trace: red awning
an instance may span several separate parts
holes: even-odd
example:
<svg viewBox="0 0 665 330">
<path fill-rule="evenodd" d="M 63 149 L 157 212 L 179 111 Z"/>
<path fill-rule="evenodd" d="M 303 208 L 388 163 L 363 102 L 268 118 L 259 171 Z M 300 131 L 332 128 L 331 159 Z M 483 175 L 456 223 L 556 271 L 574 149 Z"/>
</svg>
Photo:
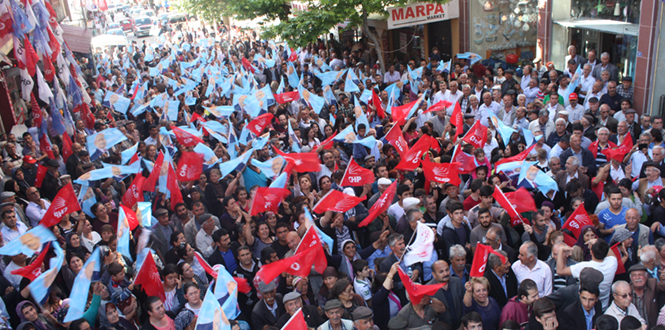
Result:
<svg viewBox="0 0 665 330">
<path fill-rule="evenodd" d="M 73 52 L 86 53 L 84 54 L 90 53 L 90 49 L 92 36 L 92 29 L 85 29 L 80 27 L 62 24 L 61 25 L 63 32 L 63 36 L 70 48 Z"/>
</svg>

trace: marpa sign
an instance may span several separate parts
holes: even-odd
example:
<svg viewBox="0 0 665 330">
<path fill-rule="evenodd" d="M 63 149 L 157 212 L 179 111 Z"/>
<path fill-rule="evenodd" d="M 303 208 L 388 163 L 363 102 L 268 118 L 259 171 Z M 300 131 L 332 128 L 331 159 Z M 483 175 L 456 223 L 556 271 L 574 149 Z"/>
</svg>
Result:
<svg viewBox="0 0 665 330">
<path fill-rule="evenodd" d="M 388 29 L 394 29 L 421 24 L 426 24 L 434 22 L 452 19 L 459 18 L 459 0 L 453 0 L 445 4 L 419 3 L 413 3 L 403 7 L 394 7 L 388 8 L 389 17 L 387 21 Z"/>
</svg>

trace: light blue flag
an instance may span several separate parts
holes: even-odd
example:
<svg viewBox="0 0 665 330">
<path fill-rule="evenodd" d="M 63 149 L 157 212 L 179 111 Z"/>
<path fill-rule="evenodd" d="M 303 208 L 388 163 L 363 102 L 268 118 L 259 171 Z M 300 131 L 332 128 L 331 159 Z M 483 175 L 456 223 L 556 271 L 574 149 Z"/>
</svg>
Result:
<svg viewBox="0 0 665 330">
<path fill-rule="evenodd" d="M 222 174 L 222 178 L 226 177 L 229 174 L 236 170 L 242 170 L 245 165 L 248 161 L 253 151 L 249 150 L 242 155 L 232 160 L 225 162 L 219 164 L 219 167 Z"/>
<path fill-rule="evenodd" d="M 558 185 L 554 179 L 549 176 L 544 172 L 539 170 L 534 181 L 537 185 L 537 189 L 546 194 L 548 192 L 551 190 L 555 191 L 559 191 Z"/>
<path fill-rule="evenodd" d="M 141 223 L 141 225 L 145 228 L 151 228 L 152 226 L 152 215 L 151 202 L 137 202 L 137 217 Z M 138 255 L 137 258 L 138 260 Z"/>
<path fill-rule="evenodd" d="M 211 78 L 211 80 L 209 80 L 207 88 L 205 94 L 206 97 L 209 97 L 215 89 L 216 88 L 216 84 L 214 78 Z"/>
<path fill-rule="evenodd" d="M 322 243 L 326 243 L 328 251 L 332 254 L 332 249 L 334 242 L 332 238 L 320 230 L 315 224 L 310 212 L 307 207 L 303 207 L 306 218 L 309 224 L 315 228 L 318 235 L 321 240 Z"/>
<path fill-rule="evenodd" d="M 372 96 L 372 91 L 369 89 L 364 89 L 362 93 L 359 98 L 360 101 L 365 104 L 368 104 L 369 100 Z"/>
<path fill-rule="evenodd" d="M 289 85 L 293 88 L 297 88 L 298 84 L 299 86 L 300 79 L 298 76 L 295 68 L 291 62 L 288 62 L 287 67 L 287 72 L 291 72 L 287 75 Z"/>
<path fill-rule="evenodd" d="M 357 138 L 355 133 L 354 128 L 352 125 L 348 125 L 345 129 L 338 133 L 333 139 L 335 141 L 347 143 L 351 143 L 355 141 L 356 141 Z"/>
<path fill-rule="evenodd" d="M 329 119 L 332 126 L 334 127 L 336 122 L 336 118 L 334 117 L 332 113 L 329 113 Z"/>
<path fill-rule="evenodd" d="M 261 108 L 265 110 L 267 110 L 269 106 L 275 105 L 276 101 L 269 85 L 266 85 L 265 87 L 259 90 L 263 94 L 257 92 L 256 94 L 257 98 L 261 102 Z"/>
<path fill-rule="evenodd" d="M 119 143 L 127 139 L 127 137 L 117 128 L 108 128 L 102 131 L 86 137 L 86 145 L 92 161 L 93 161 L 98 157 L 104 152 Z"/>
<path fill-rule="evenodd" d="M 269 186 L 271 188 L 286 188 L 287 186 L 287 173 L 282 172 Z"/>
<path fill-rule="evenodd" d="M 56 256 L 50 259 L 50 268 L 29 284 L 28 287 L 35 301 L 42 305 L 43 305 L 54 281 L 64 262 L 64 253 L 59 244 L 52 244 Z"/>
<path fill-rule="evenodd" d="M 171 101 L 167 101 L 168 105 L 168 117 L 170 121 L 177 121 L 178 113 L 178 109 L 180 102 L 181 101 L 175 100 L 169 100 Z"/>
<path fill-rule="evenodd" d="M 250 160 L 252 164 L 262 170 L 260 171 L 272 180 L 275 180 L 279 174 L 280 174 L 284 164 L 284 159 L 280 156 L 279 156 L 266 160 L 265 162 L 261 162 L 255 159 Z"/>
<path fill-rule="evenodd" d="M 205 297 L 198 316 L 195 329 L 198 330 L 230 330 L 231 326 L 225 313 L 215 296 L 210 289 L 207 289 Z"/>
<path fill-rule="evenodd" d="M 533 133 L 530 130 L 526 129 L 523 128 L 522 130 L 525 140 L 527 144 L 527 148 L 529 147 L 535 142 L 541 139 L 543 136 L 542 134 L 537 137 L 534 137 Z"/>
<path fill-rule="evenodd" d="M 17 238 L 10 241 L 0 248 L 0 255 L 11 256 L 17 255 L 22 253 L 29 257 L 38 252 L 41 251 L 42 246 L 47 242 L 56 240 L 56 237 L 54 236 L 52 231 L 42 225 L 38 225 Z"/>
<path fill-rule="evenodd" d="M 299 153 L 301 149 L 302 146 L 299 139 L 297 138 L 291 124 L 290 120 L 287 121 L 288 129 L 288 134 L 292 141 L 292 148 L 294 152 Z"/>
<path fill-rule="evenodd" d="M 469 65 L 470 66 L 483 59 L 483 57 L 475 53 L 469 52 L 465 52 L 467 53 L 463 53 L 457 54 L 457 58 L 460 59 L 468 59 L 470 60 Z"/>
<path fill-rule="evenodd" d="M 131 100 L 118 94 L 114 93 L 110 91 L 107 91 L 104 101 L 104 106 L 110 107 L 116 111 L 121 113 L 126 114 L 130 104 Z"/>
<path fill-rule="evenodd" d="M 148 109 L 149 105 L 148 103 L 142 105 L 138 103 L 135 103 L 135 104 L 131 110 L 130 112 L 136 117 L 143 113 L 144 112 Z"/>
<path fill-rule="evenodd" d="M 490 111 L 489 113 L 491 122 L 497 130 L 501 135 L 504 143 L 504 145 L 508 145 L 511 135 L 516 132 L 516 130 L 504 124 L 502 120 L 499 120 L 497 116 L 492 112 Z"/>
<path fill-rule="evenodd" d="M 244 112 L 248 114 L 252 118 L 254 118 L 260 115 L 262 109 L 261 106 L 260 102 L 257 98 L 256 95 L 252 95 L 246 98 L 245 98 L 243 102 L 244 106 L 243 108 Z"/>
<path fill-rule="evenodd" d="M 325 102 L 329 105 L 336 105 L 337 103 L 333 92 L 330 86 L 323 85 L 323 93 Z"/>
<path fill-rule="evenodd" d="M 208 133 L 215 139 L 220 142 L 225 143 L 229 142 L 228 141 L 228 139 L 221 135 L 207 128 L 205 128 Z"/>
<path fill-rule="evenodd" d="M 161 74 L 161 73 L 158 67 L 149 67 L 149 74 L 151 77 L 155 77 Z"/>
<path fill-rule="evenodd" d="M 369 122 L 367 117 L 365 113 L 362 113 L 362 115 L 356 118 L 355 127 L 357 131 L 360 124 L 365 124 L 365 126 L 368 130 L 370 127 Z"/>
<path fill-rule="evenodd" d="M 131 166 L 115 165 L 101 163 L 105 167 L 98 169 L 85 173 L 78 178 L 75 182 L 81 184 L 85 181 L 94 181 L 108 178 L 113 177 L 119 177 L 124 175 L 135 174 L 140 171 L 140 162 L 134 162 Z"/>
<path fill-rule="evenodd" d="M 391 99 L 394 103 L 394 100 L 398 100 L 401 95 L 401 89 L 398 85 L 399 81 L 388 86 L 385 90 L 387 93 L 389 98 L 388 107 L 389 109 L 392 105 L 392 102 L 390 101 Z M 386 110 L 389 114 L 390 113 L 388 109 Z"/>
<path fill-rule="evenodd" d="M 568 99 L 570 94 L 579 86 L 583 72 L 582 74 L 582 65 L 579 65 L 576 70 L 574 76 L 578 77 L 574 80 L 571 80 L 563 95 L 564 99 Z"/>
<path fill-rule="evenodd" d="M 506 175 L 511 176 L 512 172 L 513 174 L 517 168 L 521 168 L 523 161 L 515 161 L 513 162 L 503 163 L 497 166 L 495 172 L 504 172 Z"/>
<path fill-rule="evenodd" d="M 96 216 L 91 212 L 91 208 L 97 201 L 94 192 L 93 188 L 89 187 L 88 181 L 82 181 L 81 187 L 78 198 L 79 202 L 84 213 L 93 218 Z"/>
<path fill-rule="evenodd" d="M 207 146 L 203 144 L 198 144 L 194 147 L 193 151 L 204 156 L 204 162 L 203 167 L 204 171 L 216 164 L 219 160 L 212 149 Z"/>
<path fill-rule="evenodd" d="M 277 94 L 281 94 L 285 92 L 285 87 L 284 83 L 283 76 L 280 75 L 280 83 L 277 89 Z"/>
<path fill-rule="evenodd" d="M 163 169 L 162 171 L 160 171 L 160 175 L 158 181 L 160 192 L 164 192 L 166 196 L 166 198 L 170 198 L 170 190 L 168 190 L 167 186 L 167 182 L 168 170 L 164 171 Z M 165 151 L 164 156 L 163 165 L 162 163 L 163 168 L 168 169 L 167 165 L 168 166 L 172 166 L 172 156 L 170 152 L 166 152 Z M 162 176 L 161 174 L 162 172 L 166 173 Z"/>
<path fill-rule="evenodd" d="M 217 121 L 211 120 L 210 121 L 202 122 L 201 124 L 206 128 L 215 132 L 222 134 L 227 134 L 228 132 L 228 127 L 224 125 Z"/>
<path fill-rule="evenodd" d="M 360 92 L 360 90 L 356 83 L 354 83 L 351 74 L 354 71 L 350 70 L 347 70 L 347 73 L 345 81 L 344 92 L 349 93 L 356 92 Z"/>
<path fill-rule="evenodd" d="M 218 275 L 216 280 L 214 296 L 218 301 L 224 311 L 225 314 L 232 319 L 236 318 L 240 312 L 238 308 L 237 298 L 238 292 L 237 287 L 237 283 L 225 267 L 220 265 L 218 269 Z"/>
<path fill-rule="evenodd" d="M 100 268 L 100 254 L 99 247 L 97 247 L 86 261 L 82 268 L 76 276 L 70 295 L 69 308 L 63 322 L 70 322 L 82 318 L 85 311 L 90 285 L 94 278 L 99 276 Z"/>
<path fill-rule="evenodd" d="M 360 144 L 370 149 L 373 149 L 377 142 L 374 136 L 369 136 L 363 139 L 354 141 L 353 143 L 358 144 Z"/>
<path fill-rule="evenodd" d="M 314 111 L 317 115 L 320 114 L 321 111 L 326 102 L 324 98 L 317 95 L 313 93 L 308 93 L 309 95 L 309 100 L 308 102 Z"/>
<path fill-rule="evenodd" d="M 121 152 L 121 164 L 127 164 L 136 153 L 137 152 L 138 144 L 137 142 L 135 145 Z"/>
<path fill-rule="evenodd" d="M 120 208 L 120 212 L 117 227 L 117 251 L 130 260 L 132 260 L 130 249 L 130 230 L 126 215 L 123 208 Z"/>
<path fill-rule="evenodd" d="M 538 163 L 537 161 L 530 162 L 526 161 L 523 161 L 521 167 L 517 183 L 519 184 L 520 183 L 525 179 L 530 168 Z"/>
<path fill-rule="evenodd" d="M 268 142 L 270 138 L 268 134 L 266 134 L 262 137 L 258 137 L 252 141 L 252 150 L 258 150 L 256 151 L 263 149 Z"/>
<path fill-rule="evenodd" d="M 232 106 L 220 106 L 206 107 L 204 106 L 205 111 L 206 111 L 218 118 L 227 118 L 235 112 L 237 110 Z"/>
<path fill-rule="evenodd" d="M 276 63 L 275 61 L 270 59 L 266 59 L 262 56 L 259 54 L 255 54 L 255 55 L 253 60 L 259 63 L 263 64 L 268 68 L 272 68 L 274 67 Z"/>
<path fill-rule="evenodd" d="M 452 63 L 452 59 L 447 62 L 440 61 L 440 62 L 437 68 L 436 67 L 436 71 L 445 72 L 450 72 L 450 70 Z"/>
<path fill-rule="evenodd" d="M 168 98 L 169 97 L 167 93 L 165 92 L 166 93 L 162 93 L 155 96 L 153 98 L 150 102 L 150 106 L 153 107 L 160 107 L 160 108 L 164 107 L 165 102 Z"/>
</svg>

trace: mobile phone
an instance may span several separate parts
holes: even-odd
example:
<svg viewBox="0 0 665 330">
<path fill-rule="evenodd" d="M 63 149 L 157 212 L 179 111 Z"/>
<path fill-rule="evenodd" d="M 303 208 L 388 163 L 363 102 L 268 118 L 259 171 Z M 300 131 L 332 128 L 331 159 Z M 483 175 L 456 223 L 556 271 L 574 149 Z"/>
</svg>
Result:
<svg viewBox="0 0 665 330">
<path fill-rule="evenodd" d="M 646 144 L 639 144 L 638 146 L 640 150 L 647 148 L 648 148 L 648 145 Z"/>
</svg>

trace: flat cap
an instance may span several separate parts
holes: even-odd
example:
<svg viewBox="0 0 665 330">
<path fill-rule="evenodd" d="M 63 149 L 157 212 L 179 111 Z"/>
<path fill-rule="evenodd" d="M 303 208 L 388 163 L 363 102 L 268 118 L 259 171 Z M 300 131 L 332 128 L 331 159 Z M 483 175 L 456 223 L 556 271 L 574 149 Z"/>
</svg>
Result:
<svg viewBox="0 0 665 330">
<path fill-rule="evenodd" d="M 338 299 L 333 299 L 328 301 L 327 301 L 324 307 L 324 310 L 327 311 L 338 308 L 342 308 L 342 304 L 340 300 Z"/>
<path fill-rule="evenodd" d="M 353 312 L 353 320 L 355 321 L 362 320 L 373 317 L 373 313 L 372 310 L 367 307 L 363 306 L 356 308 Z"/>
<path fill-rule="evenodd" d="M 634 271 L 645 271 L 649 270 L 644 265 L 640 264 L 636 264 L 632 266 L 631 266 L 628 271 L 629 274 L 633 272 Z"/>
<path fill-rule="evenodd" d="M 377 182 L 378 185 L 391 185 L 392 183 L 393 182 L 389 179 L 385 178 L 379 178 Z"/>
<path fill-rule="evenodd" d="M 636 114 L 636 110 L 632 109 L 627 109 L 625 112 L 625 114 Z"/>
<path fill-rule="evenodd" d="M 464 114 L 464 119 L 472 119 L 476 117 L 472 114 Z"/>
<path fill-rule="evenodd" d="M 205 214 L 200 215 L 197 219 L 198 224 L 202 224 L 206 221 L 212 217 L 212 214 L 208 213 L 203 213 Z"/>
<path fill-rule="evenodd" d="M 60 165 L 57 161 L 53 159 L 49 159 L 46 163 L 47 166 L 52 167 L 60 167 Z"/>
<path fill-rule="evenodd" d="M 515 73 L 513 69 L 507 69 L 509 70 L 505 70 L 505 74 L 509 74 L 514 75 Z"/>
<path fill-rule="evenodd" d="M 167 210 L 163 208 L 158 208 L 155 212 L 155 217 L 158 217 L 163 215 L 168 214 L 168 210 Z"/>
<path fill-rule="evenodd" d="M 590 99 L 589 97 L 589 102 L 594 103 L 596 103 L 600 100 L 596 97 L 591 97 Z"/>
<path fill-rule="evenodd" d="M 364 157 L 364 160 L 367 161 L 371 159 L 373 159 L 376 157 L 373 155 L 368 155 Z"/>
<path fill-rule="evenodd" d="M 626 81 L 631 82 L 633 81 L 632 77 L 628 76 L 624 76 L 622 79 L 622 81 Z"/>
<path fill-rule="evenodd" d="M 296 292 L 290 292 L 286 294 L 283 299 L 283 303 L 285 303 L 289 301 L 295 300 L 301 297 L 301 294 Z"/>
<path fill-rule="evenodd" d="M 3 201 L 12 197 L 16 195 L 14 192 L 7 191 L 3 191 L 5 192 L 0 193 L 0 202 L 4 202 Z"/>
<path fill-rule="evenodd" d="M 585 267 L 580 273 L 580 283 L 585 283 L 592 286 L 597 287 L 604 279 L 604 275 L 599 271 L 595 269 L 590 267 Z"/>
<path fill-rule="evenodd" d="M 260 281 L 258 287 L 259 292 L 264 293 L 270 292 L 276 289 L 276 286 L 274 282 L 272 281 L 267 284 L 266 284 L 262 281 Z"/>
</svg>

